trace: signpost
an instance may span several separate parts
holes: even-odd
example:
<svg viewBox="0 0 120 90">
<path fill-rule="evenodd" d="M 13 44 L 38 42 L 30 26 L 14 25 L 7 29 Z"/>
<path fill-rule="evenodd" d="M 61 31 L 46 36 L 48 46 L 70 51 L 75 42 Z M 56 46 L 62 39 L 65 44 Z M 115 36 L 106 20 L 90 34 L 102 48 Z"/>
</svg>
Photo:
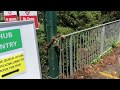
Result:
<svg viewBox="0 0 120 90">
<path fill-rule="evenodd" d="M 0 23 L 0 79 L 9 79 L 7 78 L 16 79 L 42 79 L 40 61 L 38 51 L 38 49 L 36 37 L 36 33 L 35 26 L 33 21 L 17 21 L 15 22 L 6 22 Z"/>
<path fill-rule="evenodd" d="M 36 29 L 39 29 L 38 19 L 37 15 L 37 11 L 19 11 L 20 19 L 21 20 L 33 20 L 35 23 Z"/>
<path fill-rule="evenodd" d="M 48 47 L 48 55 L 49 59 L 48 57 L 49 65 L 49 77 L 52 79 L 58 79 L 59 77 L 59 67 L 58 64 L 59 66 L 58 61 L 59 61 L 58 58 L 59 60 L 56 47 L 53 46 L 55 45 L 51 45 L 49 49 Z M 57 19 L 56 12 L 54 11 L 46 11 L 45 15 L 46 13 L 45 17 L 46 15 L 46 30 L 45 30 L 47 34 L 47 41 L 49 44 L 52 39 L 57 33 L 57 22 L 56 17 Z"/>
<path fill-rule="evenodd" d="M 7 22 L 18 21 L 17 11 L 4 11 L 4 16 L 5 22 Z"/>
</svg>

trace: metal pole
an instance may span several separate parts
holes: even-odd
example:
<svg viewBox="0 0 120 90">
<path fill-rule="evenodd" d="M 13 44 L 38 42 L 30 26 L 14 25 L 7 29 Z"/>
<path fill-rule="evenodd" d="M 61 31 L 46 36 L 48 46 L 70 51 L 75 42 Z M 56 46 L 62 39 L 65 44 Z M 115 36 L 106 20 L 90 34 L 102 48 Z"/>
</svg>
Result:
<svg viewBox="0 0 120 90">
<path fill-rule="evenodd" d="M 70 37 L 70 42 L 69 40 L 70 46 L 70 76 L 73 77 L 73 56 L 72 43 L 72 34 Z"/>
<path fill-rule="evenodd" d="M 105 37 L 104 39 L 105 33 L 105 26 L 103 26 L 101 34 L 101 46 L 100 51 L 100 55 L 102 55 L 104 51 L 104 41 Z"/>
<path fill-rule="evenodd" d="M 57 79 L 59 74 L 59 69 L 58 58 L 56 49 L 52 44 L 51 46 L 48 50 L 48 54 L 49 68 L 49 77 L 52 79 Z M 47 42 L 50 43 L 50 42 L 54 35 L 55 36 L 57 33 L 57 24 L 56 15 L 56 11 L 46 11 L 46 21 L 47 19 L 46 24 L 47 38 Z"/>
</svg>

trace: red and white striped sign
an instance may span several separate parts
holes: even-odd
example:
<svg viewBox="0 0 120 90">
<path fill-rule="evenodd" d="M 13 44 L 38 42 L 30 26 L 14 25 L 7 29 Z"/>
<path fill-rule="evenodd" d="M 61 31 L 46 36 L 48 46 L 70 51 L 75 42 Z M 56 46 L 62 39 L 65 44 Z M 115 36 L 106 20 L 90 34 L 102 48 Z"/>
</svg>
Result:
<svg viewBox="0 0 120 90">
<path fill-rule="evenodd" d="M 4 11 L 4 16 L 5 22 L 7 22 L 18 21 L 17 11 Z"/>
<path fill-rule="evenodd" d="M 38 19 L 37 15 L 37 11 L 19 11 L 20 19 L 21 20 L 33 20 L 35 23 L 36 29 L 39 29 Z"/>
</svg>

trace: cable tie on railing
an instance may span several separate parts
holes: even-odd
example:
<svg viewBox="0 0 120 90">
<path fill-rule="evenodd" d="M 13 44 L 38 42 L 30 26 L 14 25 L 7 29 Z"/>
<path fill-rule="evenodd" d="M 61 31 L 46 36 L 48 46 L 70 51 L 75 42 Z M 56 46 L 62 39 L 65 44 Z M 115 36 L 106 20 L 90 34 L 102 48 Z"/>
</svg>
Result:
<svg viewBox="0 0 120 90">
<path fill-rule="evenodd" d="M 61 39 L 64 40 L 65 38 L 65 36 L 63 35 L 61 35 Z"/>
<path fill-rule="evenodd" d="M 45 46 L 45 49 L 48 50 L 48 48 L 52 47 L 50 46 L 53 45 L 54 47 L 59 46 L 59 42 L 60 40 L 64 40 L 65 38 L 65 36 L 60 34 L 59 34 L 55 36 L 51 39 L 50 43 Z"/>
</svg>

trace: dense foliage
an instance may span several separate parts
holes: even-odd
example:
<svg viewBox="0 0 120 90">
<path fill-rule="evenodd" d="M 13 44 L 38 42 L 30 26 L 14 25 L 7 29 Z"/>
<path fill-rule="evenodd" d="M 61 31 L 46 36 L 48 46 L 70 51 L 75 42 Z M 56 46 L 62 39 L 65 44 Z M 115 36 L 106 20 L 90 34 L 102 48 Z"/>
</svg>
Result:
<svg viewBox="0 0 120 90">
<path fill-rule="evenodd" d="M 120 19 L 120 11 L 57 11 L 57 22 L 58 26 L 69 27 L 74 29 L 74 31 L 83 29 L 87 28 L 100 24 L 112 21 L 118 19 Z M 39 21 L 41 23 L 43 23 L 43 12 L 38 11 Z"/>
</svg>

